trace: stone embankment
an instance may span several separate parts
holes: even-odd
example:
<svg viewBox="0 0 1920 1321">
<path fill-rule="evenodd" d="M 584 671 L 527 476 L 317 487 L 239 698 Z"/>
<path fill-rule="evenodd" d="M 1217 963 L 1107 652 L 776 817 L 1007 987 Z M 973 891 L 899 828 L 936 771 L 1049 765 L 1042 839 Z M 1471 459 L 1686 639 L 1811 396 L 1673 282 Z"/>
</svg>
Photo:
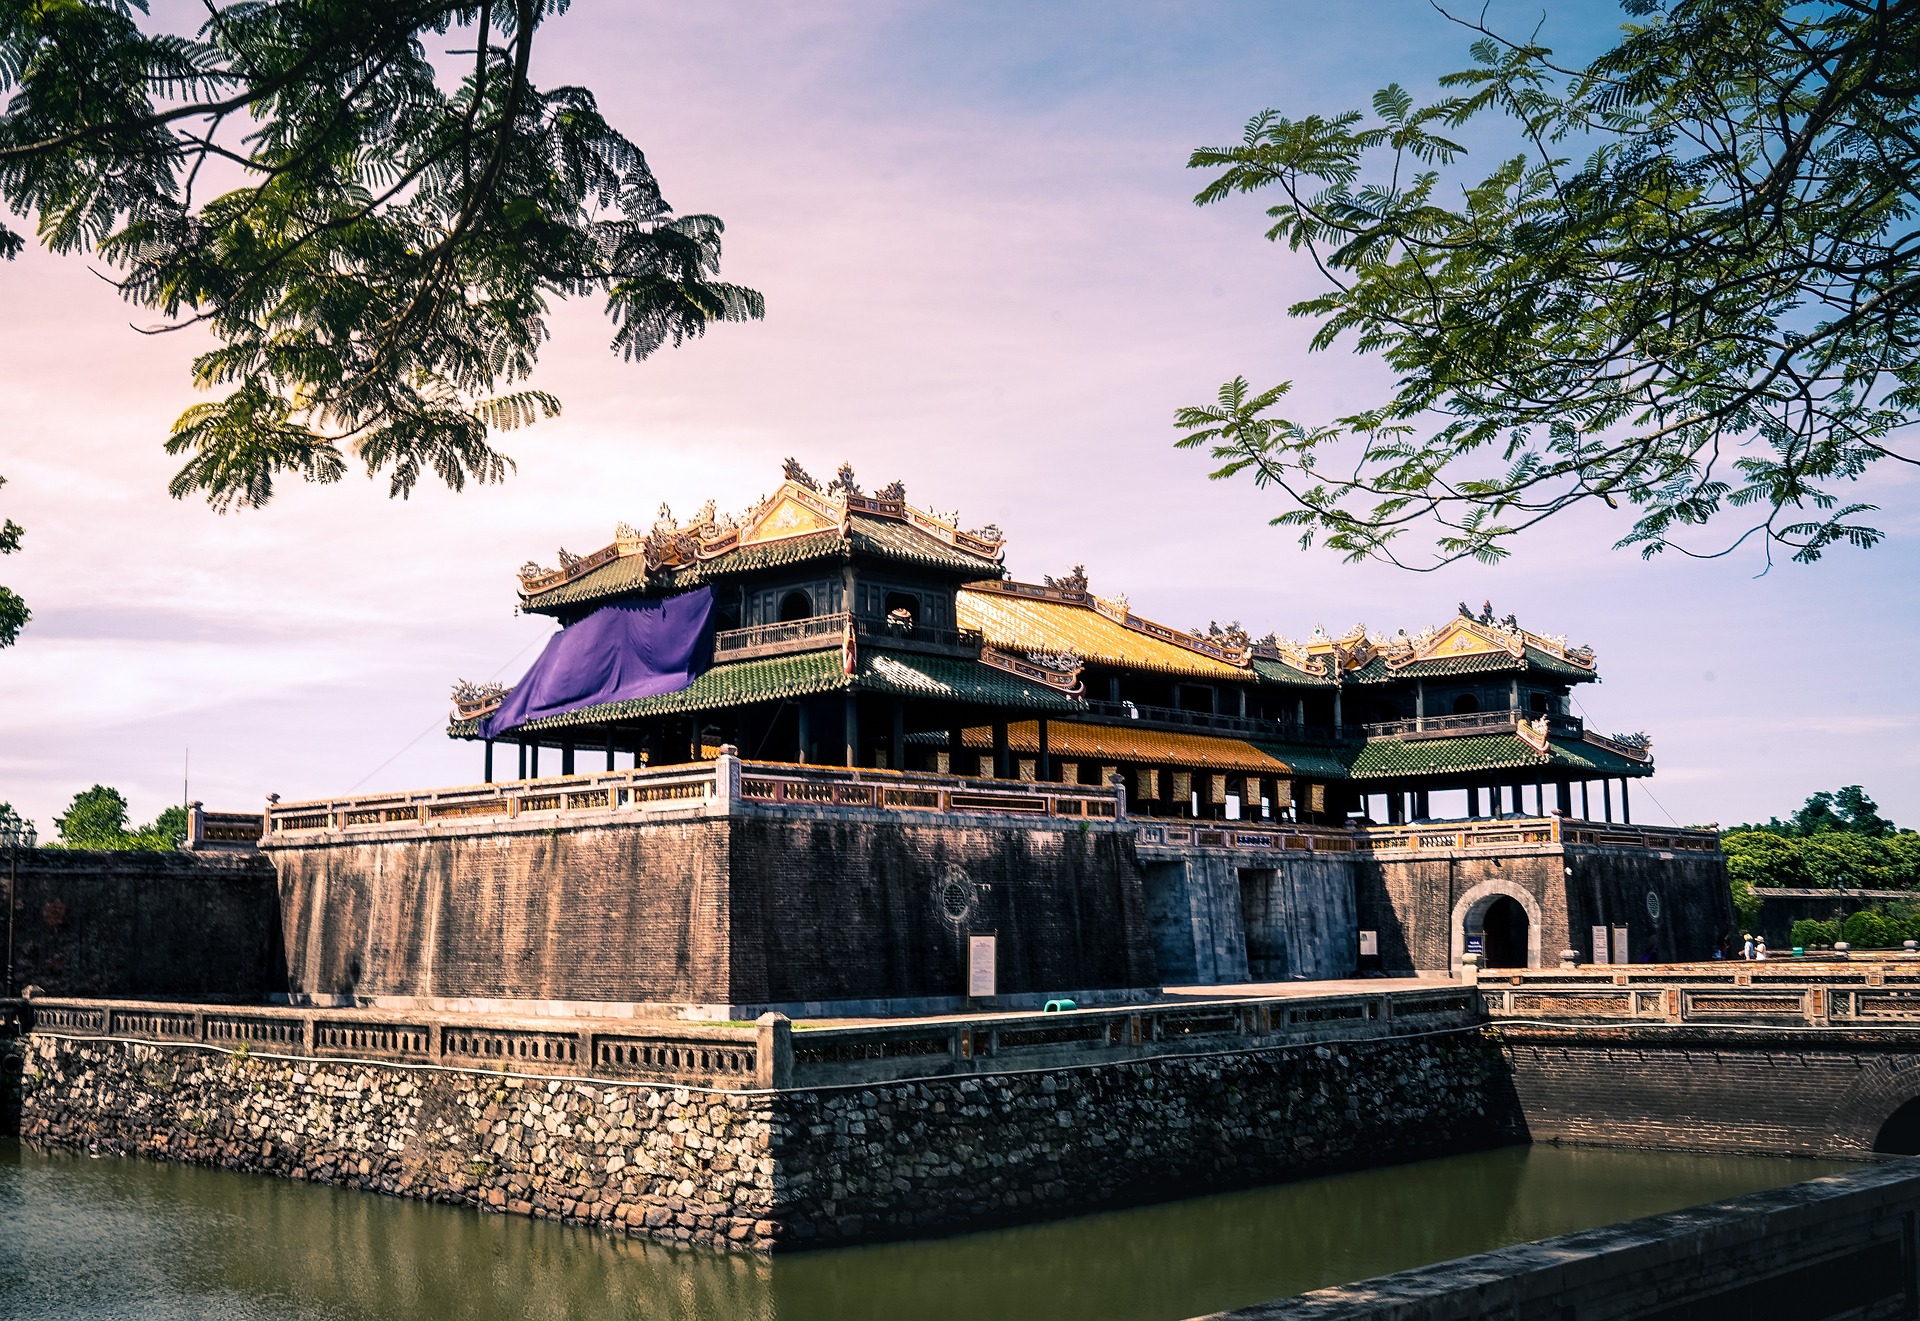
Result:
<svg viewBox="0 0 1920 1321">
<path fill-rule="evenodd" d="M 1497 1046 L 1481 1034 L 1471 996 L 1432 990 L 1236 1006 L 796 1031 L 765 1023 L 725 1048 L 673 1046 L 683 1067 L 710 1067 L 716 1055 L 746 1052 L 745 1078 L 713 1086 L 592 1076 L 608 1043 L 589 1039 L 576 1077 L 559 1064 L 506 1059 L 493 1070 L 393 1059 L 312 1057 L 333 1037 L 437 1055 L 477 1032 L 445 1022 L 432 1030 L 338 1026 L 336 1017 L 232 1010 L 195 1015 L 62 1004 L 25 1038 L 21 1135 L 51 1145 L 192 1162 L 596 1225 L 667 1240 L 765 1251 L 913 1236 L 1215 1190 L 1522 1139 Z M 284 1032 L 287 1044 L 220 1045 L 210 1038 L 240 1030 Z M 129 1030 L 142 1023 L 197 1040 L 141 1040 Z M 55 1017 L 94 1028 L 59 1029 Z"/>
<path fill-rule="evenodd" d="M 112 1041 L 87 1042 L 35 1036 L 25 1044 L 23 1137 L 105 1155 L 141 1155 L 641 1232 L 662 1240 L 765 1248 L 774 1242 L 770 1096 L 726 1096 L 683 1088 L 421 1069 L 373 1063 L 293 1061 L 260 1055 Z"/>
</svg>

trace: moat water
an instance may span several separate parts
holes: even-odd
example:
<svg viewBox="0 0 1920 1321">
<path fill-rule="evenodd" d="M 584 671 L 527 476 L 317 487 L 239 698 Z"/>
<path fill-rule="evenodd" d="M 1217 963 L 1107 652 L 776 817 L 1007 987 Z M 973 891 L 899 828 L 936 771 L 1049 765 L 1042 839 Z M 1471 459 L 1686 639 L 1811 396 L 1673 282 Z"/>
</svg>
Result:
<svg viewBox="0 0 1920 1321">
<path fill-rule="evenodd" d="M 136 1160 L 52 1155 L 0 1140 L 0 1315 L 18 1321 L 85 1319 L 296 1321 L 666 1318 L 676 1321 L 859 1321 L 864 1318 L 1025 1318 L 1171 1321 L 1506 1245 L 1776 1186 L 1852 1167 L 1834 1162 L 1540 1147 L 1507 1149 L 947 1239 L 764 1259 L 666 1247 L 589 1230 L 260 1177 Z"/>
</svg>

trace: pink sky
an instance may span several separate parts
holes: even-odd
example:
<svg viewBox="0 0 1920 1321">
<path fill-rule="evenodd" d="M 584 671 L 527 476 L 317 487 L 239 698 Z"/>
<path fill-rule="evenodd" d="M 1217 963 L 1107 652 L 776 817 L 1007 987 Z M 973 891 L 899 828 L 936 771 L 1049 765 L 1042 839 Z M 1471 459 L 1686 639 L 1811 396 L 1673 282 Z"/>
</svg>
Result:
<svg viewBox="0 0 1920 1321">
<path fill-rule="evenodd" d="M 192 747 L 193 795 L 214 806 L 477 779 L 478 751 L 441 736 L 452 679 L 517 678 L 552 624 L 513 614 L 515 566 L 604 544 L 617 520 L 649 521 L 659 505 L 741 507 L 772 488 L 787 453 L 822 475 L 849 459 L 869 487 L 902 477 L 912 500 L 1006 529 L 1012 573 L 1031 580 L 1084 561 L 1097 591 L 1127 593 L 1137 611 L 1178 626 L 1237 617 L 1257 632 L 1438 624 L 1465 598 L 1597 647 L 1605 682 L 1579 694 L 1595 728 L 1651 732 L 1659 766 L 1642 818 L 1725 822 L 1784 812 L 1817 789 L 1860 781 L 1898 821 L 1918 825 L 1914 484 L 1893 473 L 1868 483 L 1889 542 L 1756 578 L 1758 560 L 1653 563 L 1606 549 L 1626 524 L 1583 515 L 1531 538 L 1511 564 L 1417 576 L 1300 551 L 1252 488 L 1207 482 L 1205 458 L 1174 451 L 1170 415 L 1234 374 L 1296 381 L 1290 413 L 1316 420 L 1369 400 L 1381 370 L 1342 354 L 1311 355 L 1284 306 L 1315 285 L 1303 262 L 1263 241 L 1256 204 L 1195 210 L 1186 150 L 1230 139 L 1257 108 L 1342 110 L 1394 77 L 1419 87 L 1465 46 L 1423 3 L 1379 0 L 1365 25 L 1303 5 L 1077 6 L 579 6 L 551 29 L 536 77 L 594 87 L 611 119 L 643 146 L 673 203 L 727 220 L 727 275 L 767 294 L 769 318 L 633 366 L 612 356 L 597 305 L 562 306 L 536 383 L 561 395 L 565 416 L 504 439 L 521 468 L 505 486 L 387 501 L 383 482 L 285 491 L 268 509 L 225 516 L 165 497 L 167 426 L 192 401 L 186 337 L 149 338 L 87 263 L 33 253 L 0 269 L 1 512 L 27 527 L 25 552 L 0 561 L 0 579 L 28 598 L 37 619 L 0 661 L 0 791 L 44 830 L 75 791 L 99 780 L 124 789 L 143 820 L 179 797 L 184 750 Z M 1575 36 L 1605 31 L 1613 10 L 1584 6 Z"/>
</svg>

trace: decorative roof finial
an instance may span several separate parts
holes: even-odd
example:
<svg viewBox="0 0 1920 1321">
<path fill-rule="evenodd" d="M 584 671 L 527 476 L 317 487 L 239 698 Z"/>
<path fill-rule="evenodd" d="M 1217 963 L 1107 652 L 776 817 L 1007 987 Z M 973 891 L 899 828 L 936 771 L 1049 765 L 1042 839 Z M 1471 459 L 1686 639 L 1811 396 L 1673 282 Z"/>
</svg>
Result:
<svg viewBox="0 0 1920 1321">
<path fill-rule="evenodd" d="M 879 499 L 904 503 L 906 498 L 906 489 L 902 480 L 896 479 L 878 490 L 876 494 Z"/>
<path fill-rule="evenodd" d="M 808 472 L 800 465 L 796 458 L 790 456 L 784 460 L 783 473 L 785 480 L 796 482 L 810 490 L 819 491 L 818 485 Z"/>
<path fill-rule="evenodd" d="M 837 494 L 843 497 L 858 496 L 862 493 L 855 479 L 854 469 L 849 462 L 842 462 L 835 479 L 827 486 L 825 494 L 831 497 Z"/>
<path fill-rule="evenodd" d="M 1044 586 L 1053 589 L 1085 593 L 1090 592 L 1089 581 L 1084 564 L 1075 564 L 1070 572 L 1058 578 L 1049 575 L 1044 577 Z"/>
</svg>

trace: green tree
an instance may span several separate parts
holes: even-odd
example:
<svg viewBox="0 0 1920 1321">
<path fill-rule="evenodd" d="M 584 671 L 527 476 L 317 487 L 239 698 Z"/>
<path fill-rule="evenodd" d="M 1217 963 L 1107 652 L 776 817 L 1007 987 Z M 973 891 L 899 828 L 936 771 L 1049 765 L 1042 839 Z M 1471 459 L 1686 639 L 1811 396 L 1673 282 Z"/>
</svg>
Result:
<svg viewBox="0 0 1920 1321">
<path fill-rule="evenodd" d="M 1888 888 L 1895 878 L 1887 854 L 1877 841 L 1847 832 L 1831 831 L 1796 840 L 1798 853 L 1813 884 L 1843 888 Z"/>
<path fill-rule="evenodd" d="M 1838 929 L 1834 923 L 1809 919 L 1800 919 L 1791 926 L 1790 941 L 1792 946 L 1803 948 L 1832 945 L 1840 938 Z"/>
<path fill-rule="evenodd" d="M 187 831 L 187 809 L 177 805 L 166 808 L 150 825 L 130 826 L 128 801 L 117 789 L 97 784 L 76 794 L 64 816 L 55 818 L 60 848 L 165 851 L 177 848 L 184 842 Z"/>
<path fill-rule="evenodd" d="M 22 815 L 9 802 L 0 802 L 0 838 L 18 838 L 25 830 L 33 828 L 33 823 Z"/>
<path fill-rule="evenodd" d="M 1259 390 L 1236 376 L 1211 404 L 1178 409 L 1181 447 L 1210 446 L 1220 479 L 1243 473 L 1290 504 L 1274 521 L 1343 553 L 1413 567 L 1505 557 L 1513 537 L 1557 513 L 1596 501 L 1635 517 L 1617 546 L 1720 555 L 1749 540 L 1809 562 L 1837 543 L 1869 548 L 1881 538 L 1845 489 L 1880 460 L 1917 461 L 1900 447 L 1920 417 L 1920 244 L 1913 240 L 1920 185 L 1920 5 L 1892 0 L 1626 0 L 1622 40 L 1584 67 L 1570 67 L 1534 41 L 1511 41 L 1470 21 L 1472 66 L 1440 80 L 1449 95 L 1423 106 L 1396 84 L 1375 94 L 1371 114 L 1255 115 L 1236 144 L 1193 151 L 1189 166 L 1213 172 L 1197 204 L 1260 191 L 1276 196 L 1267 237 L 1310 256 L 1327 287 L 1289 310 L 1316 323 L 1315 351 L 1343 342 L 1384 359 L 1398 378 L 1384 398 L 1328 423 L 1297 423 L 1275 412 L 1290 383 Z M 1467 151 L 1448 135 L 1484 118 L 1511 142 L 1488 174 L 1457 177 Z M 1403 554 L 1402 537 L 1415 528 L 1433 536 L 1434 553 Z"/>
<path fill-rule="evenodd" d="M 115 849 L 124 847 L 128 834 L 128 802 L 118 790 L 98 784 L 76 794 L 64 815 L 55 818 L 55 824 L 61 845 L 71 848 Z"/>
<path fill-rule="evenodd" d="M 1725 834 L 1721 843 L 1727 858 L 1729 879 L 1737 885 L 1775 888 L 1807 886 L 1811 880 L 1794 840 L 1763 830 L 1740 830 Z"/>
<path fill-rule="evenodd" d="M 137 833 L 152 840 L 157 846 L 170 849 L 178 847 L 185 842 L 188 829 L 187 808 L 177 804 L 163 810 L 152 824 L 143 827 Z"/>
<path fill-rule="evenodd" d="M 194 361 L 195 383 L 227 393 L 184 413 L 165 446 L 186 461 L 169 488 L 176 497 L 201 492 L 218 509 L 266 503 L 281 475 L 336 482 L 354 456 L 402 497 L 428 472 L 452 487 L 501 480 L 513 465 L 489 438 L 559 410 L 552 395 L 515 386 L 533 371 L 549 298 L 593 293 L 604 297 L 616 349 L 631 360 L 700 334 L 712 323 L 762 317 L 761 295 L 717 279 L 722 225 L 714 216 L 673 212 L 639 149 L 604 119 L 584 87 L 537 88 L 528 76 L 537 36 L 568 0 L 207 2 L 199 30 L 184 36 L 147 24 L 142 0 L 0 0 L 0 204 L 32 219 L 39 241 L 57 253 L 89 252 L 115 270 L 122 295 L 161 318 L 156 330 L 204 327 L 218 343 Z M 0 253 L 18 254 L 24 237 L 0 226 Z"/>
<path fill-rule="evenodd" d="M 30 620 L 32 614 L 23 600 L 4 585 L 0 585 L 0 648 L 13 645 L 21 631 Z M 24 530 L 10 519 L 2 519 L 0 523 L 0 555 L 10 554 L 19 550 Z M 0 475 L 0 488 L 6 485 L 5 477 Z"/>
</svg>

